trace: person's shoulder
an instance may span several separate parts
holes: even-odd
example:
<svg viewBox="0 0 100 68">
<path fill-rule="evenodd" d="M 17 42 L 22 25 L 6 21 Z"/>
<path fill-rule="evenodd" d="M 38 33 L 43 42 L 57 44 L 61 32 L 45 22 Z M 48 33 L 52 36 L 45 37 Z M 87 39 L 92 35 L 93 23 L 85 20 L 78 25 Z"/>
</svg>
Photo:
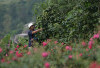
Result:
<svg viewBox="0 0 100 68">
<path fill-rule="evenodd" d="M 32 31 L 30 30 L 27 32 L 30 33 Z"/>
<path fill-rule="evenodd" d="M 28 34 L 32 34 L 32 31 L 30 30 L 29 29 Z"/>
<path fill-rule="evenodd" d="M 28 30 L 28 34 L 30 31 L 31 30 Z"/>
<path fill-rule="evenodd" d="M 32 30 L 27 31 L 30 32 L 32 32 Z"/>
</svg>

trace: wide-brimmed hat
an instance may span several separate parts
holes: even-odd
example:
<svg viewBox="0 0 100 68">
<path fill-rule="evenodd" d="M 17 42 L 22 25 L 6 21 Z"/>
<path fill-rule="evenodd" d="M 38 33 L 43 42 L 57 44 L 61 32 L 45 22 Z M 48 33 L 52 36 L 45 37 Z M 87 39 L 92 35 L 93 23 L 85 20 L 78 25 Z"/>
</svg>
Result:
<svg viewBox="0 0 100 68">
<path fill-rule="evenodd" d="M 34 26 L 33 22 L 30 22 L 28 25 L 29 29 L 31 26 Z"/>
</svg>

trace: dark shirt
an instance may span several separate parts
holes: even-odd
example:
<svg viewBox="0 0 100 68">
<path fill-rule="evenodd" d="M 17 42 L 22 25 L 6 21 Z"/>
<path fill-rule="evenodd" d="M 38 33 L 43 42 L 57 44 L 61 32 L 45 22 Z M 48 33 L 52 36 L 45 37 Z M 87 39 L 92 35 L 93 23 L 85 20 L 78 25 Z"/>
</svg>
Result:
<svg viewBox="0 0 100 68">
<path fill-rule="evenodd" d="M 32 34 L 32 30 L 29 30 L 28 34 L 29 38 L 29 40 L 33 39 L 35 36 L 35 34 Z"/>
<path fill-rule="evenodd" d="M 29 41 L 29 47 L 32 46 L 32 39 L 36 38 L 35 37 L 35 34 L 32 34 L 32 30 L 30 30 L 28 31 Z"/>
</svg>

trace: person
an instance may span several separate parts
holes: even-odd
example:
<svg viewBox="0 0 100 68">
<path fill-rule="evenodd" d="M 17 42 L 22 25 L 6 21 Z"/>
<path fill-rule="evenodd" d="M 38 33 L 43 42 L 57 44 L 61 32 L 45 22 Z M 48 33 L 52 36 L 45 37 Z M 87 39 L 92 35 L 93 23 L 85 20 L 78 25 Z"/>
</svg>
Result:
<svg viewBox="0 0 100 68">
<path fill-rule="evenodd" d="M 34 46 L 34 45 L 31 44 L 34 43 L 34 39 L 36 39 L 35 34 L 38 32 L 42 31 L 42 28 L 40 29 L 35 30 L 35 26 L 31 23 L 28 25 L 29 29 L 28 33 L 29 39 L 29 45 L 28 49 L 32 49 L 30 48 Z"/>
</svg>

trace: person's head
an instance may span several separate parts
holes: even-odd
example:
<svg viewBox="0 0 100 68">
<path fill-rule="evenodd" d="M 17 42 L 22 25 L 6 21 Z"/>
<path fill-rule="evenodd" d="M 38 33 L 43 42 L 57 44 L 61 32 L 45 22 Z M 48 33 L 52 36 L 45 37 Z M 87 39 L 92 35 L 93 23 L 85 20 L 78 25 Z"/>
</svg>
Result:
<svg viewBox="0 0 100 68">
<path fill-rule="evenodd" d="M 28 27 L 29 27 L 30 30 L 34 30 L 35 26 L 34 27 L 33 23 L 29 23 Z"/>
<path fill-rule="evenodd" d="M 35 30 L 33 29 L 35 28 L 33 24 L 32 27 L 31 25 L 29 29 L 31 30 Z"/>
</svg>

